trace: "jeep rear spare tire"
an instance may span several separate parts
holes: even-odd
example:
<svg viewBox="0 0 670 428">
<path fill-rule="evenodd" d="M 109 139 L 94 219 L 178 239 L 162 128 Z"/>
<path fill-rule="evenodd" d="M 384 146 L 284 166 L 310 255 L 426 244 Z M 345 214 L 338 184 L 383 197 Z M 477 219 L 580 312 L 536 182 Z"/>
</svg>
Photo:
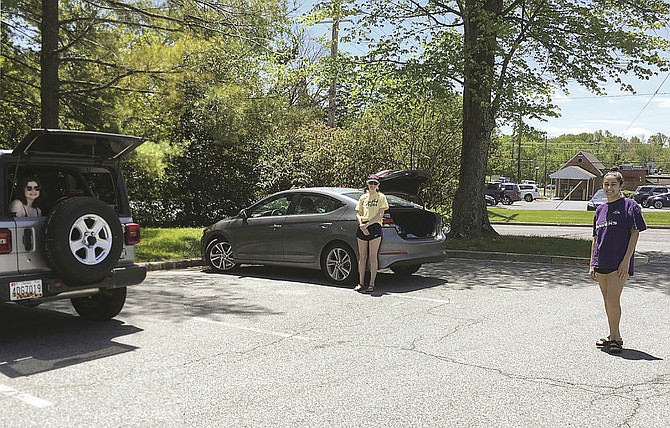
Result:
<svg viewBox="0 0 670 428">
<path fill-rule="evenodd" d="M 43 237 L 45 253 L 55 271 L 59 273 L 64 281 L 70 285 L 79 285 L 100 282 L 117 264 L 123 248 L 123 230 L 115 211 L 107 204 L 97 199 L 89 197 L 74 197 L 62 201 L 53 208 L 45 222 Z"/>
</svg>

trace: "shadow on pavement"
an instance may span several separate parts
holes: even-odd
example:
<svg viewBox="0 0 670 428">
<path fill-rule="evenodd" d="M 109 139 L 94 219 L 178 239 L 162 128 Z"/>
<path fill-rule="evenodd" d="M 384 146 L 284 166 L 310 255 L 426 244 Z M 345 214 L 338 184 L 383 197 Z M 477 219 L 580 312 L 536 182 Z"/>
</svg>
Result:
<svg viewBox="0 0 670 428">
<path fill-rule="evenodd" d="M 653 251 L 640 253 L 648 258 L 648 262 L 644 264 L 636 265 L 634 276 L 627 282 L 626 286 L 630 286 L 635 288 L 660 291 L 670 296 L 670 252 Z"/>
<path fill-rule="evenodd" d="M 214 275 L 228 275 L 237 276 L 242 279 L 250 277 L 258 279 L 266 279 L 325 286 L 348 289 L 353 289 L 355 283 L 349 284 L 335 284 L 328 281 L 322 272 L 311 269 L 292 268 L 275 266 L 243 266 L 228 273 L 217 272 L 212 269 L 205 269 L 201 272 Z M 379 272 L 377 278 L 377 290 L 400 292 L 409 292 L 439 286 L 448 282 L 446 278 L 439 278 L 428 274 L 432 271 L 424 267 L 417 273 L 410 276 L 403 276 L 394 274 L 387 270 Z M 366 285 L 369 280 L 369 274 L 366 274 Z"/>
<path fill-rule="evenodd" d="M 136 347 L 115 343 L 112 339 L 142 331 L 136 327 L 114 320 L 98 322 L 91 322 L 69 314 L 48 309 L 23 307 L 15 304 L 3 303 L 0 306 L 0 325 L 6 326 L 0 332 L 0 373 L 11 378 L 27 376 L 127 352 L 134 351 Z"/>
<path fill-rule="evenodd" d="M 633 360 L 656 361 L 661 361 L 664 359 L 657 357 L 655 357 L 645 352 L 633 349 L 625 348 L 618 354 L 610 354 L 605 348 L 601 348 L 601 352 L 603 352 L 614 357 L 617 357 L 628 360 Z"/>
</svg>

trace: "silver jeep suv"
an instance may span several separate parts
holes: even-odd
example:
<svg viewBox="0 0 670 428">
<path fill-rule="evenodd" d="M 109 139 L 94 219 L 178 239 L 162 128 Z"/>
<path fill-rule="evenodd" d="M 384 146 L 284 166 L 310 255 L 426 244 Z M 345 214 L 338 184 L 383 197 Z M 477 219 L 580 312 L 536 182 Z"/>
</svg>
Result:
<svg viewBox="0 0 670 428">
<path fill-rule="evenodd" d="M 75 310 L 83 318 L 101 320 L 115 317 L 124 307 L 127 286 L 141 283 L 146 275 L 146 268 L 135 264 L 134 246 L 140 240 L 140 225 L 133 222 L 126 189 L 119 166 L 120 159 L 142 143 L 142 139 L 138 137 L 94 132 L 38 129 L 32 131 L 12 150 L 0 150 L 0 267 L 0 302 L 13 302 L 31 307 L 48 300 L 70 299 Z M 24 177 L 34 177 L 40 183 L 39 196 L 34 203 L 41 215 L 37 217 L 19 216 L 9 210 L 11 200 L 21 199 L 25 189 L 17 188 Z"/>
</svg>

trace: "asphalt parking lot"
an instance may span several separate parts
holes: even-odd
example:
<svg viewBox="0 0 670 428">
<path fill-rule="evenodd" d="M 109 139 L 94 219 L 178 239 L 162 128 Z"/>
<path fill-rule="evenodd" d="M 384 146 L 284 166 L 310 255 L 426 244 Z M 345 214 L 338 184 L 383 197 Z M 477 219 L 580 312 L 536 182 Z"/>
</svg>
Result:
<svg viewBox="0 0 670 428">
<path fill-rule="evenodd" d="M 0 335 L 0 402 L 4 403 L 0 425 L 28 427 L 94 426 L 99 427 L 218 427 L 222 426 L 275 427 L 351 426 L 390 427 L 406 426 L 531 427 L 601 426 L 666 427 L 670 418 L 670 348 L 665 327 L 670 321 L 670 276 L 667 256 L 659 252 L 640 268 L 623 293 L 624 316 L 622 327 L 626 348 L 619 356 L 609 355 L 593 345 L 607 331 L 600 294 L 583 266 L 454 259 L 422 268 L 416 275 L 405 279 L 385 272 L 380 275 L 378 292 L 370 295 L 327 284 L 318 272 L 248 266 L 230 275 L 207 272 L 200 267 L 150 272 L 144 284 L 131 288 L 127 305 L 116 321 L 100 324 L 82 323 L 62 301 L 31 310 L 8 305 L 0 306 L 0 323 L 15 326 Z"/>
</svg>

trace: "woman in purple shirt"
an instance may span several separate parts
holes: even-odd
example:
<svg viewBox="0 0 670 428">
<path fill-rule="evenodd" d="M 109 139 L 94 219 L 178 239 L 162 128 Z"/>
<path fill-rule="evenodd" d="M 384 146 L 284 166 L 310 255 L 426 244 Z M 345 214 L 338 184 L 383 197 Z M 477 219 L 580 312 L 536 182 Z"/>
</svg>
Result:
<svg viewBox="0 0 670 428">
<path fill-rule="evenodd" d="M 621 191 L 624 182 L 623 177 L 617 168 L 613 168 L 603 176 L 603 188 L 608 201 L 597 208 L 594 216 L 593 229 L 593 237 L 589 276 L 598 282 L 604 301 L 609 327 L 609 337 L 596 341 L 596 346 L 605 348 L 612 353 L 620 353 L 623 345 L 619 327 L 621 315 L 620 297 L 624 286 L 629 276 L 633 275 L 634 267 L 634 253 L 640 231 L 646 230 L 646 225 L 641 213 L 641 208 L 634 200 L 625 198 Z"/>
</svg>

